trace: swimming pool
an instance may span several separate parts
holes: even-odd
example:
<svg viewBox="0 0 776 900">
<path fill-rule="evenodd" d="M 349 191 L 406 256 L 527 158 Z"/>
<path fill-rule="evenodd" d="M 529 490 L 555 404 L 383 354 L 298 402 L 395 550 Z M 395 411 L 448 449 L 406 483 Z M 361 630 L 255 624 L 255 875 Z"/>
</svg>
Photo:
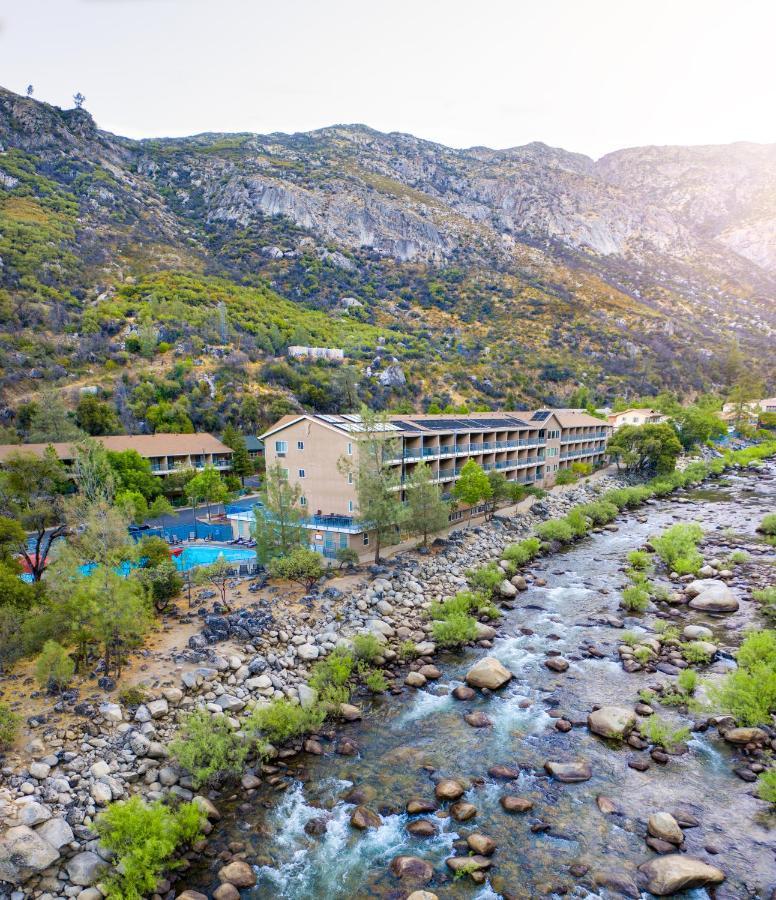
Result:
<svg viewBox="0 0 776 900">
<path fill-rule="evenodd" d="M 181 571 L 185 572 L 197 567 L 211 564 L 220 558 L 239 564 L 255 563 L 257 557 L 255 552 L 244 548 L 198 545 L 192 545 L 184 548 L 181 554 L 172 558 L 177 568 Z"/>
</svg>

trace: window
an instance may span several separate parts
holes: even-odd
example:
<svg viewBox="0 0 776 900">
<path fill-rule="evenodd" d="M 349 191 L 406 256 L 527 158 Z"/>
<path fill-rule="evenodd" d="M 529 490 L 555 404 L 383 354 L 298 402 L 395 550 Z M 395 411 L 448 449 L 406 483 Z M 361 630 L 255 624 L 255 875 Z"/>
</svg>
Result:
<svg viewBox="0 0 776 900">
<path fill-rule="evenodd" d="M 304 469 L 300 469 L 299 468 L 298 473 L 299 478 L 305 478 L 305 471 Z"/>
<path fill-rule="evenodd" d="M 352 513 L 353 511 L 354 505 L 352 500 L 351 500 L 349 501 L 348 502 L 348 511 Z"/>
<path fill-rule="evenodd" d="M 288 441 L 276 440 L 275 443 L 275 448 L 276 452 L 280 454 L 284 454 L 288 452 Z"/>
<path fill-rule="evenodd" d="M 347 474 L 348 484 L 352 484 L 354 483 L 354 479 L 352 471 Z"/>
<path fill-rule="evenodd" d="M 304 449 L 304 441 L 297 441 L 297 450 L 303 451 Z"/>
<path fill-rule="evenodd" d="M 349 455 L 353 455 L 353 446 L 351 442 L 348 442 L 347 447 L 347 454 Z"/>
<path fill-rule="evenodd" d="M 300 496 L 299 500 L 300 506 L 305 507 L 307 506 L 307 501 L 306 497 L 302 496 Z"/>
<path fill-rule="evenodd" d="M 363 546 L 368 546 L 369 544 L 369 536 L 366 532 L 363 535 Z"/>
</svg>

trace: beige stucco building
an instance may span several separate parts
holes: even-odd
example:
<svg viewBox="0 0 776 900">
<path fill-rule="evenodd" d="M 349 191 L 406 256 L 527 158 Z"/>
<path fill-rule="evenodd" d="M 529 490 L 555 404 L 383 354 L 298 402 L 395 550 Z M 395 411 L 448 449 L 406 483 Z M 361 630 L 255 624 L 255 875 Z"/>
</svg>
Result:
<svg viewBox="0 0 776 900">
<path fill-rule="evenodd" d="M 623 425 L 628 425 L 641 426 L 647 424 L 659 424 L 667 421 L 668 417 L 663 414 L 658 410 L 647 408 L 633 408 L 614 413 L 608 414 L 608 423 L 616 430 Z"/>
<path fill-rule="evenodd" d="M 400 488 L 421 460 L 428 464 L 444 495 L 448 495 L 466 461 L 472 458 L 486 470 L 501 470 L 508 480 L 543 487 L 551 487 L 558 472 L 578 461 L 597 466 L 603 463 L 606 444 L 611 428 L 607 423 L 579 410 L 541 410 L 534 412 L 494 412 L 460 415 L 398 415 L 389 417 L 385 435 L 395 443 L 396 451 L 390 462 L 396 469 Z M 370 543 L 370 534 L 358 521 L 359 514 L 355 478 L 339 464 L 342 459 L 357 463 L 362 427 L 359 415 L 286 415 L 260 437 L 264 441 L 267 467 L 279 464 L 301 491 L 300 505 L 306 514 L 311 546 L 330 557 L 340 548 L 351 547 L 361 553 Z M 249 537 L 254 515 L 251 511 L 230 515 L 235 536 Z M 450 514 L 453 522 L 470 511 L 459 508 Z"/>
</svg>

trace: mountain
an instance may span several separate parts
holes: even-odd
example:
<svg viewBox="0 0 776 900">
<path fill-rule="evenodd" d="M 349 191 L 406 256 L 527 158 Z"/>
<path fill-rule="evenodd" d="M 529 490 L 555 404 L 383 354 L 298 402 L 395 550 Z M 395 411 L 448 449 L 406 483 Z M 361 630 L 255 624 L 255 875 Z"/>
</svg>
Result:
<svg viewBox="0 0 776 900">
<path fill-rule="evenodd" d="M 149 405 L 189 401 L 188 414 L 197 426 L 219 427 L 245 395 L 256 395 L 269 416 L 285 403 L 325 410 L 356 401 L 420 408 L 429 400 L 485 405 L 562 403 L 582 384 L 600 399 L 669 389 L 688 394 L 722 386 L 732 377 L 729 356 L 734 343 L 768 381 L 772 379 L 776 281 L 776 146 L 742 144 L 714 147 L 649 147 L 617 151 L 599 160 L 536 143 L 504 150 L 454 149 L 403 134 L 384 134 L 360 125 L 337 126 L 295 135 L 205 134 L 179 139 L 130 140 L 101 131 L 83 109 L 64 110 L 0 89 L 0 316 L 3 357 L 0 387 L 9 422 L 18 406 L 52 381 L 63 388 L 97 384 L 109 395 L 118 385 L 128 427 L 144 427 Z M 281 361 L 288 343 L 337 345 L 345 348 L 348 364 L 338 367 Z M 172 378 L 179 386 L 165 397 L 164 381 Z"/>
</svg>

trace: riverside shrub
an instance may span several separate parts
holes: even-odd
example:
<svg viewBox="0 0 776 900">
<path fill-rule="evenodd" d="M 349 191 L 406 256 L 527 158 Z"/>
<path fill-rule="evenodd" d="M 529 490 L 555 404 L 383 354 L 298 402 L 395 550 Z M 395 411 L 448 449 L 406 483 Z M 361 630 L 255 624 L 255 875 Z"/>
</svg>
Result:
<svg viewBox="0 0 776 900">
<path fill-rule="evenodd" d="M 140 900 L 153 894 L 163 874 L 177 867 L 174 857 L 178 849 L 192 844 L 201 837 L 205 816 L 195 803 L 184 803 L 173 809 L 158 801 L 148 804 L 137 795 L 127 800 L 111 804 L 95 821 L 95 829 L 103 846 L 116 855 L 114 873 L 105 882 L 110 900 Z"/>
<path fill-rule="evenodd" d="M 475 639 L 477 632 L 477 624 L 474 618 L 464 613 L 457 612 L 441 620 L 433 621 L 432 626 L 432 636 L 435 643 L 442 647 L 456 647 Z"/>
<path fill-rule="evenodd" d="M 521 566 L 526 564 L 536 557 L 541 551 L 541 541 L 537 538 L 527 538 L 518 543 L 507 546 L 502 554 L 503 558 L 513 563 L 517 566 Z"/>
<path fill-rule="evenodd" d="M 709 694 L 713 702 L 733 716 L 738 724 L 747 726 L 770 725 L 772 713 L 776 712 L 776 630 L 764 630 L 750 633 L 743 642 L 737 654 L 738 668 L 725 676 L 719 685 L 709 687 Z"/>
<path fill-rule="evenodd" d="M 632 585 L 622 590 L 621 606 L 628 611 L 635 612 L 643 612 L 649 607 L 649 594 L 647 590 L 639 585 Z"/>
<path fill-rule="evenodd" d="M 217 783 L 239 774 L 247 757 L 249 749 L 248 743 L 234 732 L 226 716 L 214 716 L 203 710 L 196 710 L 184 720 L 177 739 L 172 742 L 169 748 L 171 757 L 183 768 L 189 772 L 196 787 L 206 784 Z"/>
<path fill-rule="evenodd" d="M 480 592 L 488 597 L 494 596 L 497 592 L 505 576 L 503 571 L 495 562 L 491 562 L 476 569 L 467 571 L 466 575 L 470 585 L 476 591 Z"/>
<path fill-rule="evenodd" d="M 702 565 L 703 561 L 701 556 L 697 549 L 697 545 L 703 537 L 703 530 L 696 522 L 686 524 L 676 524 L 665 531 L 651 542 L 659 556 L 670 570 L 683 574 L 695 574 Z"/>
<path fill-rule="evenodd" d="M 564 519 L 571 529 L 575 537 L 582 537 L 587 534 L 591 526 L 590 520 L 587 518 L 579 507 L 576 507 L 571 509 Z"/>
<path fill-rule="evenodd" d="M 541 540 L 546 542 L 571 543 L 574 537 L 573 529 L 565 519 L 550 519 L 536 527 L 536 534 Z"/>
<path fill-rule="evenodd" d="M 315 663 L 308 683 L 311 688 L 316 691 L 320 703 L 327 707 L 334 707 L 350 699 L 350 690 L 349 683 L 355 664 L 354 656 L 343 648 L 336 648 L 326 658 Z"/>
<path fill-rule="evenodd" d="M 356 659 L 372 663 L 383 653 L 383 647 L 378 638 L 372 633 L 354 635 L 353 642 L 353 651 Z"/>
<path fill-rule="evenodd" d="M 641 722 L 639 727 L 646 740 L 651 744 L 668 749 L 689 739 L 691 731 L 687 728 L 672 730 L 668 723 L 656 715 L 651 715 Z"/>
<path fill-rule="evenodd" d="M 615 504 L 605 500 L 601 500 L 590 503 L 581 505 L 577 507 L 584 515 L 592 521 L 594 525 L 603 525 L 608 523 L 615 519 L 620 509 Z"/>
<path fill-rule="evenodd" d="M 67 686 L 73 677 L 75 670 L 75 664 L 65 649 L 57 641 L 49 640 L 44 645 L 41 653 L 36 662 L 36 678 L 40 687 L 56 692 L 60 691 Z"/>
<path fill-rule="evenodd" d="M 20 721 L 20 717 L 12 710 L 8 704 L 4 702 L 0 702 L 0 749 L 8 749 L 15 741 L 19 731 Z"/>
<path fill-rule="evenodd" d="M 326 717 L 326 710 L 321 706 L 304 708 L 285 699 L 274 699 L 269 704 L 256 706 L 249 719 L 248 730 L 258 731 L 273 744 L 281 744 L 291 739 L 318 730 Z"/>
<path fill-rule="evenodd" d="M 763 800 L 775 806 L 776 806 L 776 769 L 770 769 L 761 773 L 758 778 L 757 787 L 758 797 Z"/>
</svg>

